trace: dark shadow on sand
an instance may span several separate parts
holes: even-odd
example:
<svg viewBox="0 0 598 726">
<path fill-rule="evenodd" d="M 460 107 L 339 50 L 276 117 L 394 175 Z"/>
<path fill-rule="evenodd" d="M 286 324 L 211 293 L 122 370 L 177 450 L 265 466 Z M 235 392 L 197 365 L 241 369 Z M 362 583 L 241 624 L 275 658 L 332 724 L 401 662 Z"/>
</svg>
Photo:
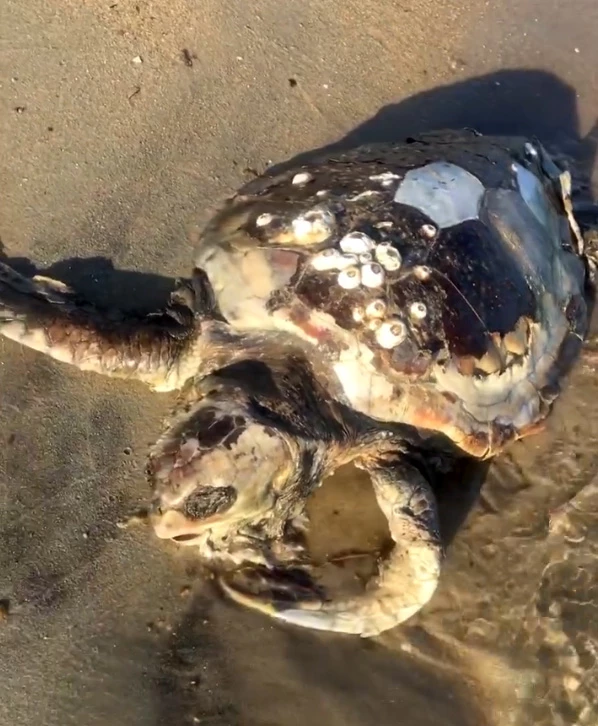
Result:
<svg viewBox="0 0 598 726">
<path fill-rule="evenodd" d="M 435 88 L 383 107 L 373 116 L 334 143 L 297 155 L 292 159 L 271 167 L 273 173 L 321 153 L 329 153 L 362 144 L 400 141 L 411 135 L 444 128 L 450 129 L 473 128 L 485 134 L 510 135 L 523 135 L 536 138 L 552 152 L 572 157 L 576 163 L 575 171 L 583 179 L 587 179 L 594 164 L 598 139 L 598 125 L 594 127 L 586 137 L 580 138 L 576 94 L 576 90 L 553 74 L 540 70 L 509 69 Z"/>
</svg>

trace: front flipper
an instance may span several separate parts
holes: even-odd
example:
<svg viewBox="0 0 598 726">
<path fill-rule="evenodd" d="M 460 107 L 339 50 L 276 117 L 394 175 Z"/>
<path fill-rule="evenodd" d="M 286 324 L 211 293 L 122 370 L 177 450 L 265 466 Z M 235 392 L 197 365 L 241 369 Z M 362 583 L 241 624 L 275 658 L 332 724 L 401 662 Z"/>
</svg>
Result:
<svg viewBox="0 0 598 726">
<path fill-rule="evenodd" d="M 43 277 L 26 278 L 5 264 L 0 262 L 0 335 L 86 371 L 92 371 L 114 377 L 142 380 L 161 392 L 176 389 L 193 373 L 195 346 L 199 338 L 199 323 L 194 306 L 197 296 L 196 286 L 201 283 L 200 278 L 188 283 L 181 283 L 173 293 L 166 310 L 142 317 L 114 310 L 102 310 L 92 305 L 61 282 Z"/>
<path fill-rule="evenodd" d="M 223 578 L 221 584 L 226 593 L 237 602 L 261 611 L 285 622 L 308 628 L 354 634 L 369 637 L 390 629 L 412 617 L 430 600 L 437 586 L 443 552 L 439 532 L 435 498 L 430 486 L 419 470 L 401 459 L 379 460 L 355 463 L 370 473 L 378 503 L 387 520 L 395 546 L 385 561 L 381 563 L 378 576 L 370 580 L 364 594 L 345 599 L 327 600 L 312 597 L 308 602 L 299 595 L 297 601 L 266 599 L 241 590 Z"/>
</svg>

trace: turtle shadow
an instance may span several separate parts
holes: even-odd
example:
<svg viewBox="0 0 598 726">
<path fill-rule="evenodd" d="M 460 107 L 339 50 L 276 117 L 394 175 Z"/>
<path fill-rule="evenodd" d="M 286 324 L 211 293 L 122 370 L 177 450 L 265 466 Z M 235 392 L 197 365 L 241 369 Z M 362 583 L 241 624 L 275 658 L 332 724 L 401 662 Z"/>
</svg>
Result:
<svg viewBox="0 0 598 726">
<path fill-rule="evenodd" d="M 374 115 L 334 142 L 299 154 L 290 159 L 270 167 L 271 173 L 278 173 L 290 166 L 303 163 L 315 156 L 330 154 L 362 144 L 400 141 L 410 136 L 434 130 L 472 128 L 485 134 L 508 135 L 523 135 L 536 138 L 552 152 L 569 158 L 575 166 L 575 171 L 579 178 L 587 182 L 594 166 L 598 145 L 598 119 L 585 137 L 580 137 L 580 121 L 577 108 L 577 95 L 574 88 L 552 73 L 537 69 L 504 69 L 495 72 L 445 85 L 421 92 L 395 103 L 384 106 Z"/>
<path fill-rule="evenodd" d="M 436 670 L 430 661 L 424 664 L 407 655 L 357 637 L 301 630 L 264 620 L 263 616 L 229 602 L 216 603 L 218 595 L 203 587 L 191 599 L 163 647 L 152 681 L 153 692 L 158 696 L 154 725 L 206 723 L 212 726 L 260 726 L 271 723 L 280 726 L 301 726 L 307 721 L 335 726 L 370 724 L 393 726 L 398 722 L 428 726 L 441 722 L 451 726 L 484 726 L 488 721 L 477 705 L 467 697 L 466 689 L 455 669 Z M 434 643 L 426 643 L 427 651 L 441 659 L 442 654 Z M 240 656 L 240 648 L 248 652 L 248 662 Z"/>
<path fill-rule="evenodd" d="M 117 269 L 109 258 L 102 256 L 86 258 L 73 257 L 59 260 L 44 268 L 38 267 L 28 258 L 7 255 L 0 242 L 0 258 L 20 273 L 28 277 L 39 275 L 50 277 L 64 282 L 93 303 L 105 307 L 137 312 L 141 314 L 155 311 L 165 306 L 177 282 L 174 278 L 154 273 Z"/>
</svg>

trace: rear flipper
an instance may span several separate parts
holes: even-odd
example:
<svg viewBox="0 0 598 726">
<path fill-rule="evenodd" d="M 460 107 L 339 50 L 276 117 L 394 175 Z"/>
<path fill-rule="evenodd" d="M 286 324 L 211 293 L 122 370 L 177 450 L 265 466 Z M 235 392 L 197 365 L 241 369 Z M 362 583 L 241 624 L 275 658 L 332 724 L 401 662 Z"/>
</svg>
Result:
<svg viewBox="0 0 598 726">
<path fill-rule="evenodd" d="M 0 334 L 21 344 L 81 369 L 115 377 L 141 380 L 157 390 L 166 391 L 180 387 L 193 371 L 194 347 L 198 340 L 200 327 L 194 306 L 201 277 L 197 281 L 181 283 L 173 293 L 166 310 L 142 317 L 113 310 L 102 310 L 90 304 L 61 282 L 43 277 L 26 278 L 5 264 L 0 262 Z"/>
<path fill-rule="evenodd" d="M 438 582 L 442 557 L 435 497 L 426 479 L 416 468 L 397 458 L 391 462 L 380 460 L 355 463 L 370 473 L 378 503 L 388 522 L 391 535 L 396 545 L 381 566 L 378 576 L 371 580 L 363 594 L 345 599 L 325 600 L 314 593 L 310 601 L 298 590 L 297 602 L 279 601 L 250 594 L 239 589 L 225 575 L 221 580 L 222 587 L 230 597 L 241 604 L 254 608 L 285 622 L 314 629 L 356 634 L 366 637 L 377 635 L 407 620 L 419 611 L 432 597 Z M 273 588 L 280 587 L 274 581 Z"/>
</svg>

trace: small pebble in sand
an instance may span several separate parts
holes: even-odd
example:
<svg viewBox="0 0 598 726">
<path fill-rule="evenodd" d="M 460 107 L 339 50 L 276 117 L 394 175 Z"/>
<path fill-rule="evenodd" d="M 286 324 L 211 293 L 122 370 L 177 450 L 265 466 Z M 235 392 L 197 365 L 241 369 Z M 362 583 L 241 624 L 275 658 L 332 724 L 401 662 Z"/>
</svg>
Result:
<svg viewBox="0 0 598 726">
<path fill-rule="evenodd" d="M 137 65 L 140 65 L 143 61 L 142 57 L 138 55 L 139 56 L 135 56 L 132 60 L 133 63 Z"/>
</svg>

